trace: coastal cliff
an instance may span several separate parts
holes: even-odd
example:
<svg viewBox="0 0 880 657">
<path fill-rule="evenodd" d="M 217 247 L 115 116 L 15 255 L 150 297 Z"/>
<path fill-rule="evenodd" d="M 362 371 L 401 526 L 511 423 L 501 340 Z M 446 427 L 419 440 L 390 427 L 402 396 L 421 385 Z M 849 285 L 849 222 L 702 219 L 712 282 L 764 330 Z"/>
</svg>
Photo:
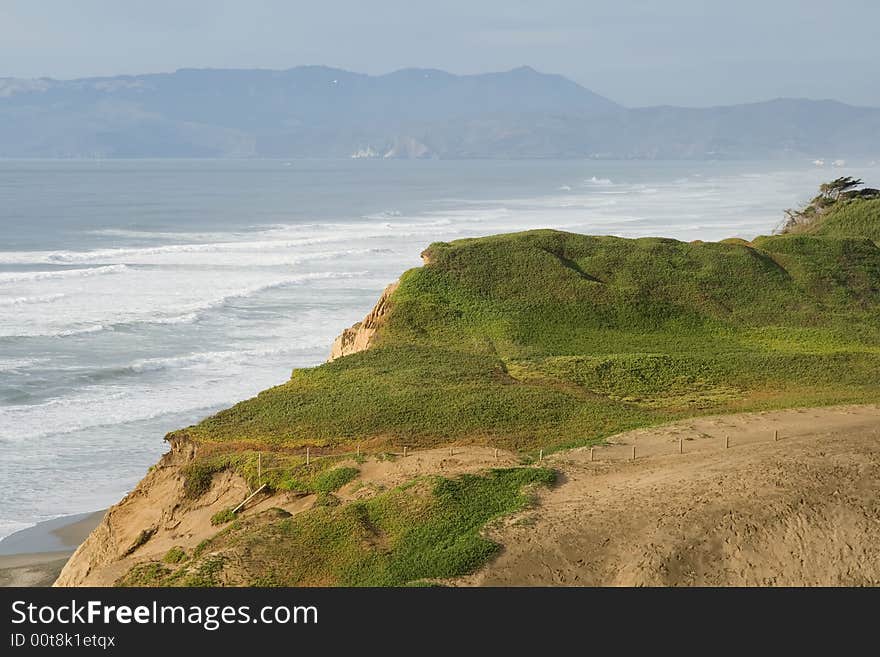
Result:
<svg viewBox="0 0 880 657">
<path fill-rule="evenodd" d="M 198 461 L 199 451 L 197 443 L 181 433 L 172 433 L 166 438 L 171 448 L 126 497 L 107 511 L 101 522 L 70 558 L 53 586 L 112 586 L 139 564 L 167 561 L 168 555 L 191 553 L 200 544 L 217 534 L 218 528 L 212 519 L 234 507 L 254 492 L 245 477 L 229 468 L 207 474 L 210 480 L 209 489 L 194 497 L 188 491 L 189 468 Z M 362 321 L 345 330 L 333 343 L 329 361 L 369 349 L 391 306 L 391 298 L 400 283 L 396 282 L 386 287 L 373 308 Z M 249 513 L 258 513 L 269 508 L 267 502 L 271 497 L 271 508 L 293 513 L 311 508 L 316 495 L 286 494 L 274 495 L 268 494 L 256 499 L 248 508 Z"/>
<path fill-rule="evenodd" d="M 432 244 L 423 254 L 424 266 L 407 272 L 385 289 L 369 315 L 337 337 L 326 364 L 294 371 L 289 380 L 166 437 L 172 448 L 129 495 L 113 508 L 65 567 L 56 585 L 399 585 L 472 572 L 495 552 L 479 536 L 485 522 L 525 503 L 519 488 L 550 483 L 553 477 L 539 469 L 519 467 L 459 480 L 443 478 L 462 473 L 463 464 L 448 451 L 484 450 L 467 465 L 469 474 L 500 465 L 514 465 L 563 448 L 596 445 L 621 432 L 699 416 L 844 403 L 875 403 L 880 396 L 880 253 L 876 240 L 880 214 L 876 200 L 853 200 L 826 215 L 835 234 L 788 234 L 713 243 L 589 236 L 546 230 Z M 254 491 L 261 491 L 242 514 L 232 511 Z M 444 551 L 452 542 L 470 556 L 452 558 Z M 461 544 L 449 539 L 450 532 L 462 532 Z M 502 461 L 487 458 L 499 449 Z"/>
<path fill-rule="evenodd" d="M 390 309 L 391 297 L 399 285 L 399 281 L 389 285 L 385 288 L 376 304 L 363 320 L 344 330 L 333 342 L 328 362 L 332 361 L 343 356 L 364 351 L 370 347 L 377 331 L 381 326 Z"/>
<path fill-rule="evenodd" d="M 231 472 L 215 478 L 208 493 L 197 500 L 188 499 L 185 489 L 185 467 L 193 462 L 197 454 L 197 446 L 188 440 L 176 439 L 170 441 L 170 449 L 127 496 L 108 510 L 101 522 L 71 557 L 55 582 L 55 586 L 110 586 L 138 561 L 150 556 L 160 558 L 175 545 L 194 544 L 213 532 L 210 520 L 212 515 L 234 501 L 240 501 L 247 488 L 243 480 Z"/>
</svg>

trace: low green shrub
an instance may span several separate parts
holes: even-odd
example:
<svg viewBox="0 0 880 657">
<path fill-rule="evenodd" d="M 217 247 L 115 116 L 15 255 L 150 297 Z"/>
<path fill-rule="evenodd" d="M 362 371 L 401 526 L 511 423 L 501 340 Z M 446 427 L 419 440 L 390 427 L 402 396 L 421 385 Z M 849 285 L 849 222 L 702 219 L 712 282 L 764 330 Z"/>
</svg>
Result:
<svg viewBox="0 0 880 657">
<path fill-rule="evenodd" d="M 178 564 L 186 560 L 187 556 L 183 548 L 176 546 L 168 550 L 168 551 L 163 558 L 163 562 L 170 564 Z"/>
<path fill-rule="evenodd" d="M 236 516 L 231 508 L 226 508 L 220 511 L 219 511 L 212 516 L 210 520 L 212 525 L 217 526 L 228 523 L 234 520 Z"/>
</svg>

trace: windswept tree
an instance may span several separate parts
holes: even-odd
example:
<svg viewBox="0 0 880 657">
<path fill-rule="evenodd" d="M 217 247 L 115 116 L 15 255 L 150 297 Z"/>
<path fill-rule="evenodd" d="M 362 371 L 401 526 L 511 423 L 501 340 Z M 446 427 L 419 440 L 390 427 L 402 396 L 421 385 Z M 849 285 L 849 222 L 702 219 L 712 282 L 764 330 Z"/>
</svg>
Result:
<svg viewBox="0 0 880 657">
<path fill-rule="evenodd" d="M 800 228 L 810 225 L 824 215 L 838 202 L 856 199 L 871 199 L 880 198 L 880 190 L 869 188 L 858 189 L 864 184 L 862 180 L 849 176 L 845 176 L 823 184 L 819 188 L 820 193 L 802 208 L 784 210 L 786 217 L 782 224 L 777 230 L 781 233 L 793 232 Z"/>
<path fill-rule="evenodd" d="M 863 185 L 863 181 L 849 176 L 845 176 L 823 184 L 820 187 L 820 196 L 832 201 L 836 201 L 840 199 L 842 195 L 855 189 Z"/>
<path fill-rule="evenodd" d="M 865 187 L 865 188 L 844 192 L 841 196 L 842 199 L 856 199 L 871 200 L 880 198 L 880 190 L 873 188 L 869 188 Z"/>
</svg>

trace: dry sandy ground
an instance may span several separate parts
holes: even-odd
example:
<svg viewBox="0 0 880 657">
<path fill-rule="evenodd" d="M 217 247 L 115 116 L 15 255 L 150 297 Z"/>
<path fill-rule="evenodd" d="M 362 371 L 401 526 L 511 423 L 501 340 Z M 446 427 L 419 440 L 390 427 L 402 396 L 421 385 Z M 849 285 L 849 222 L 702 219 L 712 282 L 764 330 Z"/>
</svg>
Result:
<svg viewBox="0 0 880 657">
<path fill-rule="evenodd" d="M 499 557 L 481 572 L 450 583 L 461 585 L 529 586 L 542 585 L 880 585 L 880 406 L 852 406 L 749 414 L 691 420 L 660 428 L 635 431 L 615 437 L 616 446 L 595 449 L 593 462 L 588 449 L 560 453 L 547 459 L 561 474 L 560 484 L 540 496 L 538 506 L 510 519 L 487 533 L 505 547 Z M 637 460 L 631 462 L 631 445 L 636 445 Z M 781 432 L 779 442 L 773 442 L 773 430 Z M 678 454 L 680 437 L 685 453 Z M 723 448 L 728 436 L 731 448 Z"/>
</svg>

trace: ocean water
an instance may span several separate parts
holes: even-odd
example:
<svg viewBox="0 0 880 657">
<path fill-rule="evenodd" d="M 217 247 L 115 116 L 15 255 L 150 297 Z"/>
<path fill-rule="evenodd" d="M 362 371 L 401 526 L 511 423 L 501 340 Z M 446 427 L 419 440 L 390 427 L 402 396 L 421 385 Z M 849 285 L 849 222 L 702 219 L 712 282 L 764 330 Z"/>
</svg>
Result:
<svg viewBox="0 0 880 657">
<path fill-rule="evenodd" d="M 316 365 L 325 359 L 334 336 L 367 313 L 384 287 L 406 269 L 420 264 L 419 252 L 431 242 L 542 227 L 630 237 L 660 235 L 686 240 L 754 236 L 771 231 L 782 219 L 782 210 L 808 199 L 820 182 L 841 174 L 878 178 L 878 167 L 817 167 L 809 163 L 743 163 L 554 161 L 510 162 L 413 162 L 360 160 L 344 161 L 0 161 L 0 537 L 49 518 L 102 508 L 122 498 L 165 450 L 163 435 L 286 379 L 292 368 Z"/>
</svg>

